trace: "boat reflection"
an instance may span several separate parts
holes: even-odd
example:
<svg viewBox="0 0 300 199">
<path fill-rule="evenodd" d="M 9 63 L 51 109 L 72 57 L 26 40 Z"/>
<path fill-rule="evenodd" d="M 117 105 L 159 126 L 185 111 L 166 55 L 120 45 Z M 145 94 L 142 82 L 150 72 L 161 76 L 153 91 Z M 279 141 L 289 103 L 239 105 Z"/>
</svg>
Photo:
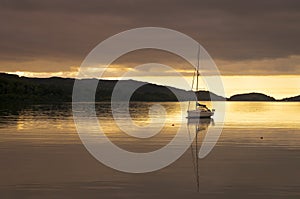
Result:
<svg viewBox="0 0 300 199">
<path fill-rule="evenodd" d="M 204 138 L 206 133 L 209 126 L 212 125 L 214 126 L 214 120 L 210 118 L 189 118 L 187 122 L 187 127 L 190 138 L 191 136 L 192 138 L 191 134 L 194 133 L 195 133 L 195 140 L 191 145 L 190 147 L 191 151 L 193 166 L 196 179 L 197 192 L 199 192 L 199 160 L 198 155 L 200 147 L 201 141 L 201 137 Z"/>
</svg>

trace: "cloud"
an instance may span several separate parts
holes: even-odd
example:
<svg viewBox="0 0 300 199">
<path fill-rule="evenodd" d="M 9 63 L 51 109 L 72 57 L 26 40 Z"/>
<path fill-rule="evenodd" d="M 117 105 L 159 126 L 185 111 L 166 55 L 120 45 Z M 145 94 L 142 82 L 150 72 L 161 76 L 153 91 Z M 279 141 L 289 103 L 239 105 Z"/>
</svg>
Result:
<svg viewBox="0 0 300 199">
<path fill-rule="evenodd" d="M 226 61 L 217 61 L 217 65 L 219 62 L 220 70 L 224 72 L 222 73 L 225 75 L 245 75 L 245 70 L 247 71 L 246 75 L 299 75 L 300 73 L 300 56 L 298 55 L 296 56 L 291 56 L 282 58 L 262 59 L 256 60 L 238 61 L 234 62 Z"/>
<path fill-rule="evenodd" d="M 299 37 L 300 33 L 300 15 L 299 11 L 300 2 L 291 0 L 263 0 L 247 1 L 233 0 L 225 1 L 221 0 L 199 1 L 162 0 L 158 1 L 148 0 L 101 1 L 91 0 L 75 0 L 71 1 L 63 0 L 47 0 L 43 1 L 33 0 L 0 0 L 0 71 L 24 71 L 49 72 L 68 71 L 71 66 L 79 66 L 84 58 L 97 44 L 110 36 L 131 28 L 147 26 L 156 26 L 174 29 L 182 32 L 192 37 L 201 43 L 216 61 L 223 74 L 270 74 L 293 73 L 299 74 L 299 60 L 294 58 L 300 55 Z M 169 62 L 164 56 L 152 56 L 156 62 Z M 287 60 L 283 65 L 281 59 Z M 124 63 L 132 62 L 124 59 Z M 258 64 L 267 64 L 263 66 Z"/>
</svg>

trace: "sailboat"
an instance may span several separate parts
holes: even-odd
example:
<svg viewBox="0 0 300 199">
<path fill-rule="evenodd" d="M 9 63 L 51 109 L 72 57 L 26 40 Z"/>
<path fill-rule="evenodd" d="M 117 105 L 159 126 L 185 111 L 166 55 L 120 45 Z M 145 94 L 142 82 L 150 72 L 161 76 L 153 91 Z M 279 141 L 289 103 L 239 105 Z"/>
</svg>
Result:
<svg viewBox="0 0 300 199">
<path fill-rule="evenodd" d="M 210 110 L 206 105 L 202 104 L 199 103 L 197 98 L 196 103 L 195 110 L 188 110 L 187 113 L 188 114 L 187 118 L 211 118 L 214 114 L 215 110 L 214 109 Z M 194 92 L 198 92 L 199 90 L 198 83 L 199 85 L 199 69 L 200 51 L 200 47 L 199 45 L 198 52 L 198 62 L 196 70 L 193 77 L 192 88 L 193 90 L 193 88 L 195 77 L 196 74 L 196 91 Z"/>
</svg>

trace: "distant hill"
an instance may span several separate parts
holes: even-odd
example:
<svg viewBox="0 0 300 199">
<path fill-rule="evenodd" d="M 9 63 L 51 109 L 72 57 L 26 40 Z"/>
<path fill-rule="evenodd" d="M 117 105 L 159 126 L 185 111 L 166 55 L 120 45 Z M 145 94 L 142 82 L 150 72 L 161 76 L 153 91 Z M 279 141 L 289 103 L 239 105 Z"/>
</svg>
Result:
<svg viewBox="0 0 300 199">
<path fill-rule="evenodd" d="M 201 100 L 202 101 L 224 101 L 228 99 L 225 98 L 220 96 L 208 91 L 198 91 L 197 93 L 196 91 L 197 98 Z"/>
<path fill-rule="evenodd" d="M 228 99 L 230 100 L 228 101 L 276 101 L 275 98 L 268 96 L 264 94 L 258 93 L 247 93 L 245 94 L 240 94 L 234 95 Z"/>
<path fill-rule="evenodd" d="M 3 73 L 0 73 L 0 99 L 2 103 L 12 102 L 27 103 L 43 103 L 66 102 L 72 102 L 72 96 L 73 86 L 75 79 L 54 77 L 48 78 L 36 78 L 20 77 L 16 75 L 12 75 Z M 121 82 L 129 88 L 130 86 L 139 87 L 134 93 L 131 98 L 131 101 L 178 101 L 174 93 L 183 101 L 194 100 L 194 96 L 192 91 L 187 91 L 171 87 L 142 82 L 131 80 L 122 80 Z M 113 90 L 118 80 L 100 80 L 97 89 L 95 96 L 96 101 L 109 101 Z M 226 99 L 213 93 L 206 91 L 199 91 L 197 94 L 199 100 L 204 101 L 212 100 L 210 98 L 211 95 L 213 100 L 226 100 Z M 85 79 L 78 81 L 99 81 L 94 79 Z M 124 90 L 119 92 L 125 92 Z"/>
<path fill-rule="evenodd" d="M 285 98 L 279 101 L 290 101 L 291 102 L 296 101 L 300 101 L 300 95 L 293 97 Z"/>
</svg>

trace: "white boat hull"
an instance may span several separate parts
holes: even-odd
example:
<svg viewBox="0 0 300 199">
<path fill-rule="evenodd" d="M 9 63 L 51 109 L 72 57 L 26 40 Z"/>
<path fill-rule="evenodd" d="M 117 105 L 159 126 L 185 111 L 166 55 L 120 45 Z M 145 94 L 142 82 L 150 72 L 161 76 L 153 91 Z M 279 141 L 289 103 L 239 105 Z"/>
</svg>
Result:
<svg viewBox="0 0 300 199">
<path fill-rule="evenodd" d="M 192 111 L 187 111 L 188 115 L 187 117 L 190 118 L 211 118 L 214 114 L 214 112 L 208 111 L 194 110 L 190 110 Z"/>
</svg>

